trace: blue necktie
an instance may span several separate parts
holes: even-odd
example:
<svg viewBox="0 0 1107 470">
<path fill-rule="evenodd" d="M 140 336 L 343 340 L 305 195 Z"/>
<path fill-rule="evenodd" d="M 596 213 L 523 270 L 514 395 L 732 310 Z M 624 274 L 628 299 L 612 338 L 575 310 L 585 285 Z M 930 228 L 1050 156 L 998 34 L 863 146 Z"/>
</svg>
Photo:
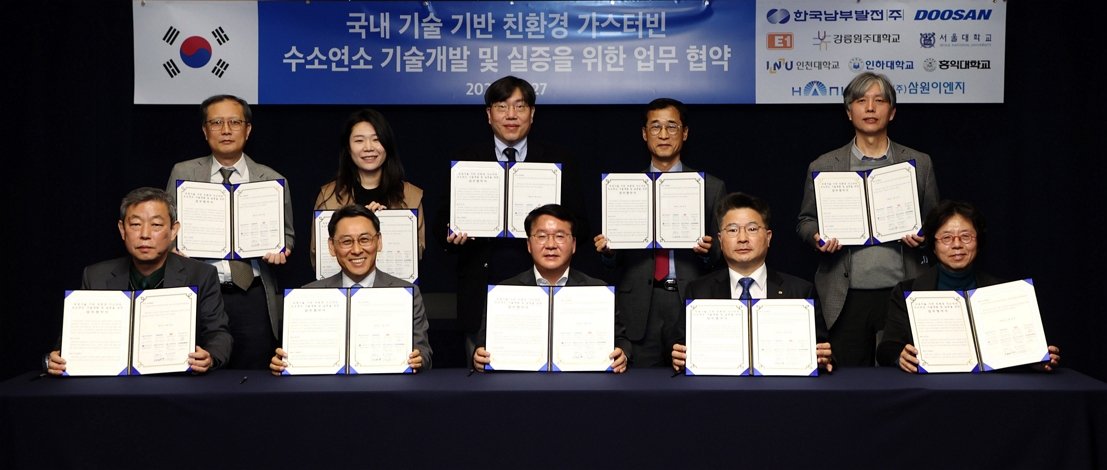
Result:
<svg viewBox="0 0 1107 470">
<path fill-rule="evenodd" d="M 752 298 L 750 291 L 750 287 L 754 281 L 752 278 L 744 277 L 737 282 L 742 286 L 743 290 L 739 296 L 739 300 L 751 300 Z"/>
</svg>

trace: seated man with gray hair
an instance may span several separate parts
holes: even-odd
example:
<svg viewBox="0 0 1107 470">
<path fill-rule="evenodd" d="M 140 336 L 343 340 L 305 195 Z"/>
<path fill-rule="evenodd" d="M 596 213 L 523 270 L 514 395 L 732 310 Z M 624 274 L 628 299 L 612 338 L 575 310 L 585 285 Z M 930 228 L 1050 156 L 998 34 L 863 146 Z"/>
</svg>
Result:
<svg viewBox="0 0 1107 470">
<path fill-rule="evenodd" d="M 188 354 L 191 371 L 196 374 L 220 367 L 228 361 L 233 341 L 227 327 L 228 322 L 214 266 L 174 254 L 172 249 L 180 224 L 176 217 L 176 208 L 173 198 L 163 190 L 146 187 L 133 190 L 123 198 L 120 208 L 119 232 L 130 255 L 85 267 L 81 289 L 90 290 L 141 290 L 145 289 L 196 286 L 198 298 L 197 302 L 195 352 Z M 60 356 L 60 338 L 58 345 L 44 361 L 44 371 L 60 377 L 66 369 L 66 361 Z"/>
</svg>

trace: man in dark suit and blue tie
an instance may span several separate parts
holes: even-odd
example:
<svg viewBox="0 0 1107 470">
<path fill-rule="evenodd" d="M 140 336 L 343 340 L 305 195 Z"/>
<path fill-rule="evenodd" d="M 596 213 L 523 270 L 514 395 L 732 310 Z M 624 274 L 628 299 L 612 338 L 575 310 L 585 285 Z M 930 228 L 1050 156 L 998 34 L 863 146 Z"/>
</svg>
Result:
<svg viewBox="0 0 1107 470">
<path fill-rule="evenodd" d="M 827 330 L 814 287 L 811 283 L 794 276 L 769 269 L 765 263 L 772 236 L 769 226 L 771 214 L 768 204 L 762 199 L 739 192 L 727 195 L 718 205 L 716 215 L 720 223 L 718 238 L 723 257 L 727 264 L 726 268 L 690 282 L 685 299 L 740 299 L 745 300 L 774 298 L 815 299 L 816 351 L 819 366 L 830 372 L 833 368 Z M 672 350 L 673 366 L 678 372 L 684 365 L 688 354 L 685 344 L 685 311 L 681 309 L 677 325 L 678 339 Z"/>
</svg>

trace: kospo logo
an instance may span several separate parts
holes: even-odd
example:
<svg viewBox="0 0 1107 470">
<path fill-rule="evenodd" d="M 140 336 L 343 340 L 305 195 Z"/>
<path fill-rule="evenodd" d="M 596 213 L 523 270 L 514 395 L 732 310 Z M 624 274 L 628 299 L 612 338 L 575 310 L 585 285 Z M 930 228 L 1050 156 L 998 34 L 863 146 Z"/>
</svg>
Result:
<svg viewBox="0 0 1107 470">
<path fill-rule="evenodd" d="M 947 9 L 945 10 L 918 10 L 915 15 L 914 20 L 919 21 L 927 20 L 932 21 L 938 20 L 942 21 L 951 20 L 989 20 L 992 13 L 992 9 L 966 10 L 955 10 Z"/>
</svg>

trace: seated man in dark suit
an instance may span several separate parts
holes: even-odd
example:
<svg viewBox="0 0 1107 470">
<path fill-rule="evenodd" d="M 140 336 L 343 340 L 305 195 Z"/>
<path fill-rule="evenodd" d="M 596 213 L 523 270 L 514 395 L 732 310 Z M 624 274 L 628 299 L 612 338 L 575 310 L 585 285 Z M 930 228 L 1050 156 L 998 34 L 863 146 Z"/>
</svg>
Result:
<svg viewBox="0 0 1107 470">
<path fill-rule="evenodd" d="M 337 210 L 333 215 L 328 225 L 329 238 L 328 245 L 331 255 L 335 256 L 342 271 L 330 277 L 305 284 L 304 288 L 399 287 L 413 287 L 413 309 L 412 342 L 415 348 L 409 355 L 408 364 L 414 374 L 421 368 L 430 369 L 432 352 L 427 334 L 428 323 L 419 287 L 376 269 L 375 265 L 377 253 L 382 249 L 383 243 L 379 220 L 373 212 L 361 205 L 350 205 Z M 288 364 L 283 360 L 289 355 L 279 346 L 270 363 L 271 374 L 279 376 Z"/>
<path fill-rule="evenodd" d="M 555 286 L 602 286 L 606 284 L 579 271 L 569 269 L 572 256 L 576 248 L 576 239 L 573 235 L 575 226 L 575 220 L 571 212 L 557 204 L 548 204 L 532 210 L 524 221 L 527 235 L 527 248 L 533 261 L 533 267 L 500 283 L 502 285 Z M 627 359 L 625 352 L 630 344 L 616 308 L 615 317 L 615 349 L 609 356 L 613 361 L 611 367 L 616 374 L 626 371 Z M 476 339 L 476 348 L 473 358 L 473 365 L 476 370 L 483 371 L 485 365 L 490 363 L 491 354 L 485 349 L 487 315 L 486 312 Z"/>
<path fill-rule="evenodd" d="M 722 256 L 726 260 L 728 268 L 702 277 L 689 284 L 686 300 L 697 299 L 741 299 L 746 300 L 770 298 L 815 299 L 816 353 L 819 366 L 832 372 L 831 348 L 825 323 L 814 287 L 811 283 L 794 276 L 768 269 L 765 262 L 772 235 L 769 225 L 771 218 L 771 212 L 767 202 L 757 197 L 738 192 L 726 196 L 717 206 L 716 217 L 721 224 L 717 239 L 721 241 Z M 674 345 L 672 353 L 674 370 L 681 370 L 687 358 L 687 348 L 685 344 L 685 311 L 681 308 L 677 324 L 678 344 Z"/>
<path fill-rule="evenodd" d="M 196 351 L 189 354 L 189 365 L 195 375 L 224 365 L 228 361 L 233 341 L 227 327 L 228 322 L 219 288 L 215 267 L 171 253 L 175 237 L 180 227 L 174 202 L 169 194 L 159 189 L 144 187 L 133 191 L 123 198 L 120 210 L 119 231 L 130 256 L 102 262 L 86 267 L 83 274 L 81 289 L 124 290 L 196 286 L 198 296 L 196 322 Z M 59 376 L 67 369 L 58 349 L 51 352 L 46 363 L 48 373 Z"/>
</svg>

